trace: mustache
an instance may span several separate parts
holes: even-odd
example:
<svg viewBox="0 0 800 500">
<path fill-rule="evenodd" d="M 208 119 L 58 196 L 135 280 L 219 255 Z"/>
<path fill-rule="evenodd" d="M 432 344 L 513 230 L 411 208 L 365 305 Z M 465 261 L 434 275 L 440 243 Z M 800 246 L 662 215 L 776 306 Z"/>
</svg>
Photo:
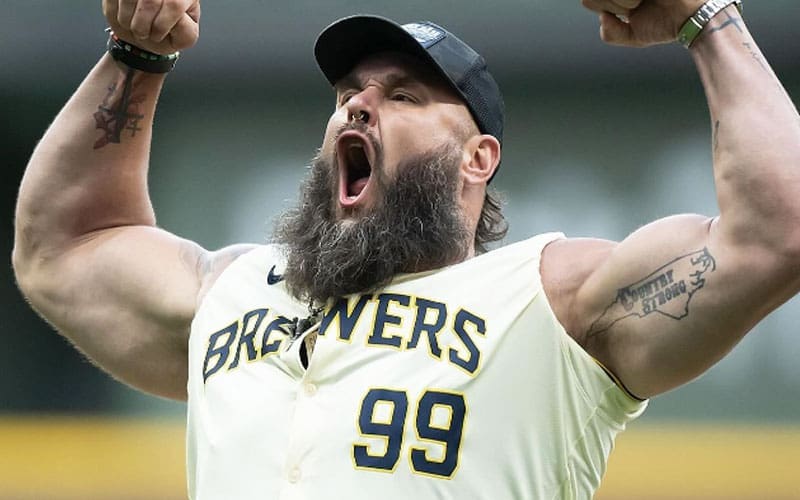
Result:
<svg viewBox="0 0 800 500">
<path fill-rule="evenodd" d="M 337 130 L 334 135 L 334 142 L 337 142 L 340 136 L 344 133 L 350 131 L 357 131 L 365 135 L 372 141 L 377 141 L 371 133 L 367 124 L 361 121 L 350 121 L 340 126 Z"/>
</svg>

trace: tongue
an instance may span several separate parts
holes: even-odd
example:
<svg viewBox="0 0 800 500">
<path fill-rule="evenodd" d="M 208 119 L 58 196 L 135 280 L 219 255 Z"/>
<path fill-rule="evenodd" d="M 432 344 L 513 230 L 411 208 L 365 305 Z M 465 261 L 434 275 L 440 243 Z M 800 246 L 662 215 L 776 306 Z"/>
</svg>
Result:
<svg viewBox="0 0 800 500">
<path fill-rule="evenodd" d="M 357 180 L 350 184 L 348 191 L 350 196 L 358 196 L 362 192 L 368 181 L 368 177 L 357 179 Z"/>
</svg>

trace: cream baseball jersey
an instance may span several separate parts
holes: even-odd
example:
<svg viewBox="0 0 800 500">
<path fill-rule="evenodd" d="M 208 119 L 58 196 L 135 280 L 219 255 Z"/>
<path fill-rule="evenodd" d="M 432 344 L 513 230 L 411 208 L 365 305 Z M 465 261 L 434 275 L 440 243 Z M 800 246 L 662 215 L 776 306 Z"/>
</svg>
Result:
<svg viewBox="0 0 800 500">
<path fill-rule="evenodd" d="M 192 325 L 189 348 L 188 473 L 190 496 L 196 499 L 349 499 L 588 499 L 598 487 L 615 437 L 647 404 L 631 399 L 580 346 L 567 335 L 554 316 L 540 284 L 539 263 L 542 248 L 560 234 L 544 234 L 432 272 L 401 275 L 376 293 L 349 296 L 326 305 L 321 321 L 302 334 L 292 335 L 292 319 L 309 315 L 307 305 L 294 301 L 286 292 L 280 276 L 282 260 L 275 246 L 260 247 L 232 262 L 203 299 Z M 313 331 L 318 337 L 306 369 L 301 361 L 299 345 Z"/>
</svg>

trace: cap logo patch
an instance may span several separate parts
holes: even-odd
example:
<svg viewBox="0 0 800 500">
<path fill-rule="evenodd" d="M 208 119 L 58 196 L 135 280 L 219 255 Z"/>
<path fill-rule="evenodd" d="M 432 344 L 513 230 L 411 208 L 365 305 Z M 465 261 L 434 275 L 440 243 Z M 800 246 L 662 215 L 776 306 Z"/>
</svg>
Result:
<svg viewBox="0 0 800 500">
<path fill-rule="evenodd" d="M 430 23 L 410 23 L 402 26 L 416 41 L 426 49 L 427 49 L 441 40 L 446 37 L 446 32 L 437 26 Z"/>
</svg>

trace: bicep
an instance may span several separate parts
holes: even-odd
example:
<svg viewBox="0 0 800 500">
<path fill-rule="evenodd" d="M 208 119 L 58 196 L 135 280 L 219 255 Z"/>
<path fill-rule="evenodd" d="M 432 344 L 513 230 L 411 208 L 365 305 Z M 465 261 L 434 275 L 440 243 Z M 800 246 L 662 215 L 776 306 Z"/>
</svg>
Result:
<svg viewBox="0 0 800 500">
<path fill-rule="evenodd" d="M 99 231 L 81 238 L 59 252 L 43 258 L 29 297 L 35 308 L 95 363 L 122 381 L 144 391 L 178 399 L 185 398 L 188 334 L 202 280 L 202 263 L 207 252 L 195 244 L 153 227 L 130 226 Z"/>
<path fill-rule="evenodd" d="M 682 215 L 662 219 L 642 228 L 611 248 L 576 290 L 571 310 L 576 336 L 588 351 L 616 374 L 634 394 L 647 397 L 669 390 L 698 376 L 729 352 L 755 323 L 785 299 L 775 274 L 779 268 L 774 257 L 756 247 L 744 248 L 722 240 L 715 229 L 715 219 L 694 215 Z"/>
</svg>

